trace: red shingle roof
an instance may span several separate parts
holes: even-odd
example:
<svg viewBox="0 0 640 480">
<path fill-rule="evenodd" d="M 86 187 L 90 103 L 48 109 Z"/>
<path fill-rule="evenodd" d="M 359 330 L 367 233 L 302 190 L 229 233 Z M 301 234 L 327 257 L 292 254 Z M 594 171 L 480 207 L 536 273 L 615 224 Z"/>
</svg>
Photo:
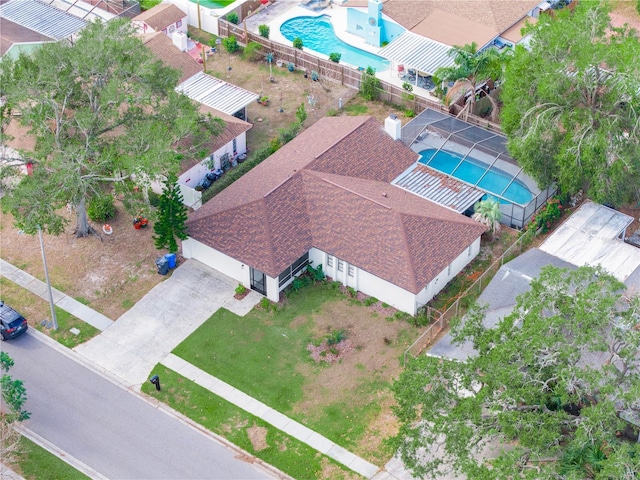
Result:
<svg viewBox="0 0 640 480">
<path fill-rule="evenodd" d="M 132 21 L 144 22 L 157 32 L 162 30 L 182 19 L 188 15 L 175 5 L 170 3 L 161 3 L 142 13 L 133 18 Z"/>
<path fill-rule="evenodd" d="M 372 274 L 417 294 L 485 231 L 485 226 L 388 183 L 417 161 L 417 154 L 388 135 L 375 119 L 367 117 L 329 117 L 322 119 L 192 214 L 187 223 L 191 237 L 271 276 L 275 277 L 310 248 L 315 247 L 334 255 Z"/>
<path fill-rule="evenodd" d="M 472 22 L 483 29 L 490 29 L 498 35 L 516 23 L 541 2 L 540 0 L 457 0 L 453 1 L 435 0 L 383 0 L 383 13 L 407 29 L 411 30 L 432 14 L 437 9 L 445 11 L 450 15 L 454 15 Z M 349 0 L 343 5 L 347 7 L 367 7 L 367 0 Z M 428 32 L 415 32 L 430 38 Z M 454 45 L 464 45 L 464 41 L 459 41 Z M 464 36 L 470 32 L 461 32 Z"/>
<path fill-rule="evenodd" d="M 179 50 L 168 36 L 160 32 L 145 34 L 140 36 L 143 43 L 164 66 L 176 69 L 181 72 L 181 77 L 178 82 L 179 84 L 190 78 L 203 70 L 203 67 L 187 53 Z"/>
</svg>

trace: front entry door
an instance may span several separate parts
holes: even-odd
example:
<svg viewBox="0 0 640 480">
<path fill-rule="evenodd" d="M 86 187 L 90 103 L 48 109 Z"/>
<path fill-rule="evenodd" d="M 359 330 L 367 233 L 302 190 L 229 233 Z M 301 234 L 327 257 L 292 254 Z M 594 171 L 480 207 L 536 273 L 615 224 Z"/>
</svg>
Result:
<svg viewBox="0 0 640 480">
<path fill-rule="evenodd" d="M 252 289 L 263 295 L 266 295 L 266 279 L 264 273 L 251 267 L 250 271 L 250 275 L 251 289 Z"/>
</svg>

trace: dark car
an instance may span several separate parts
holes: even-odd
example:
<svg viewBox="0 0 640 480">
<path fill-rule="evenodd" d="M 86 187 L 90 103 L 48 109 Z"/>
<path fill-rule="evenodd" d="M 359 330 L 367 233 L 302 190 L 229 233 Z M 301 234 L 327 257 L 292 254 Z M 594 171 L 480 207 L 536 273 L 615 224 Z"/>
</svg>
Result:
<svg viewBox="0 0 640 480">
<path fill-rule="evenodd" d="M 0 340 L 6 340 L 17 337 L 27 331 L 28 327 L 27 320 L 20 314 L 12 308 L 7 305 L 2 301 L 0 301 Z"/>
</svg>

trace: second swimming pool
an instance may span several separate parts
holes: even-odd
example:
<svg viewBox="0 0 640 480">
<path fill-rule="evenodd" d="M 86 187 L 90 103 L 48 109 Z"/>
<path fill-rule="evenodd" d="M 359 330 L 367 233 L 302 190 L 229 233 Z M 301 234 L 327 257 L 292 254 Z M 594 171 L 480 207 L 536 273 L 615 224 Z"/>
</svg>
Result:
<svg viewBox="0 0 640 480">
<path fill-rule="evenodd" d="M 419 162 L 444 173 L 476 186 L 480 189 L 520 205 L 525 205 L 533 199 L 534 195 L 523 182 L 513 178 L 513 176 L 496 168 L 487 169 L 488 165 L 478 160 L 468 157 L 464 159 L 451 152 L 440 150 L 434 155 L 437 149 L 427 149 L 420 152 L 421 157 Z"/>
<path fill-rule="evenodd" d="M 280 28 L 281 34 L 291 41 L 299 37 L 303 42 L 303 49 L 308 49 L 328 56 L 335 52 L 341 54 L 341 61 L 356 67 L 366 68 L 370 66 L 378 72 L 386 70 L 390 67 L 390 62 L 384 58 L 352 46 L 341 40 L 336 36 L 333 26 L 330 21 L 330 17 L 323 15 L 318 17 L 306 16 L 294 17 L 284 22 Z"/>
</svg>

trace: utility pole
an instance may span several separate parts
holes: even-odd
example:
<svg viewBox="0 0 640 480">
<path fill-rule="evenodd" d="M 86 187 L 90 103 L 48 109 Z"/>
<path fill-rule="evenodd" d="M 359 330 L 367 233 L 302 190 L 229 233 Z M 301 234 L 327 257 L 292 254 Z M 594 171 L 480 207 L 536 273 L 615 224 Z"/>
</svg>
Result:
<svg viewBox="0 0 640 480">
<path fill-rule="evenodd" d="M 53 330 L 58 330 L 57 318 L 56 315 L 51 285 L 48 270 L 43 240 L 42 231 L 40 225 L 38 225 L 38 230 L 41 249 L 46 280 L 48 291 L 49 300 L 53 325 Z"/>
</svg>

